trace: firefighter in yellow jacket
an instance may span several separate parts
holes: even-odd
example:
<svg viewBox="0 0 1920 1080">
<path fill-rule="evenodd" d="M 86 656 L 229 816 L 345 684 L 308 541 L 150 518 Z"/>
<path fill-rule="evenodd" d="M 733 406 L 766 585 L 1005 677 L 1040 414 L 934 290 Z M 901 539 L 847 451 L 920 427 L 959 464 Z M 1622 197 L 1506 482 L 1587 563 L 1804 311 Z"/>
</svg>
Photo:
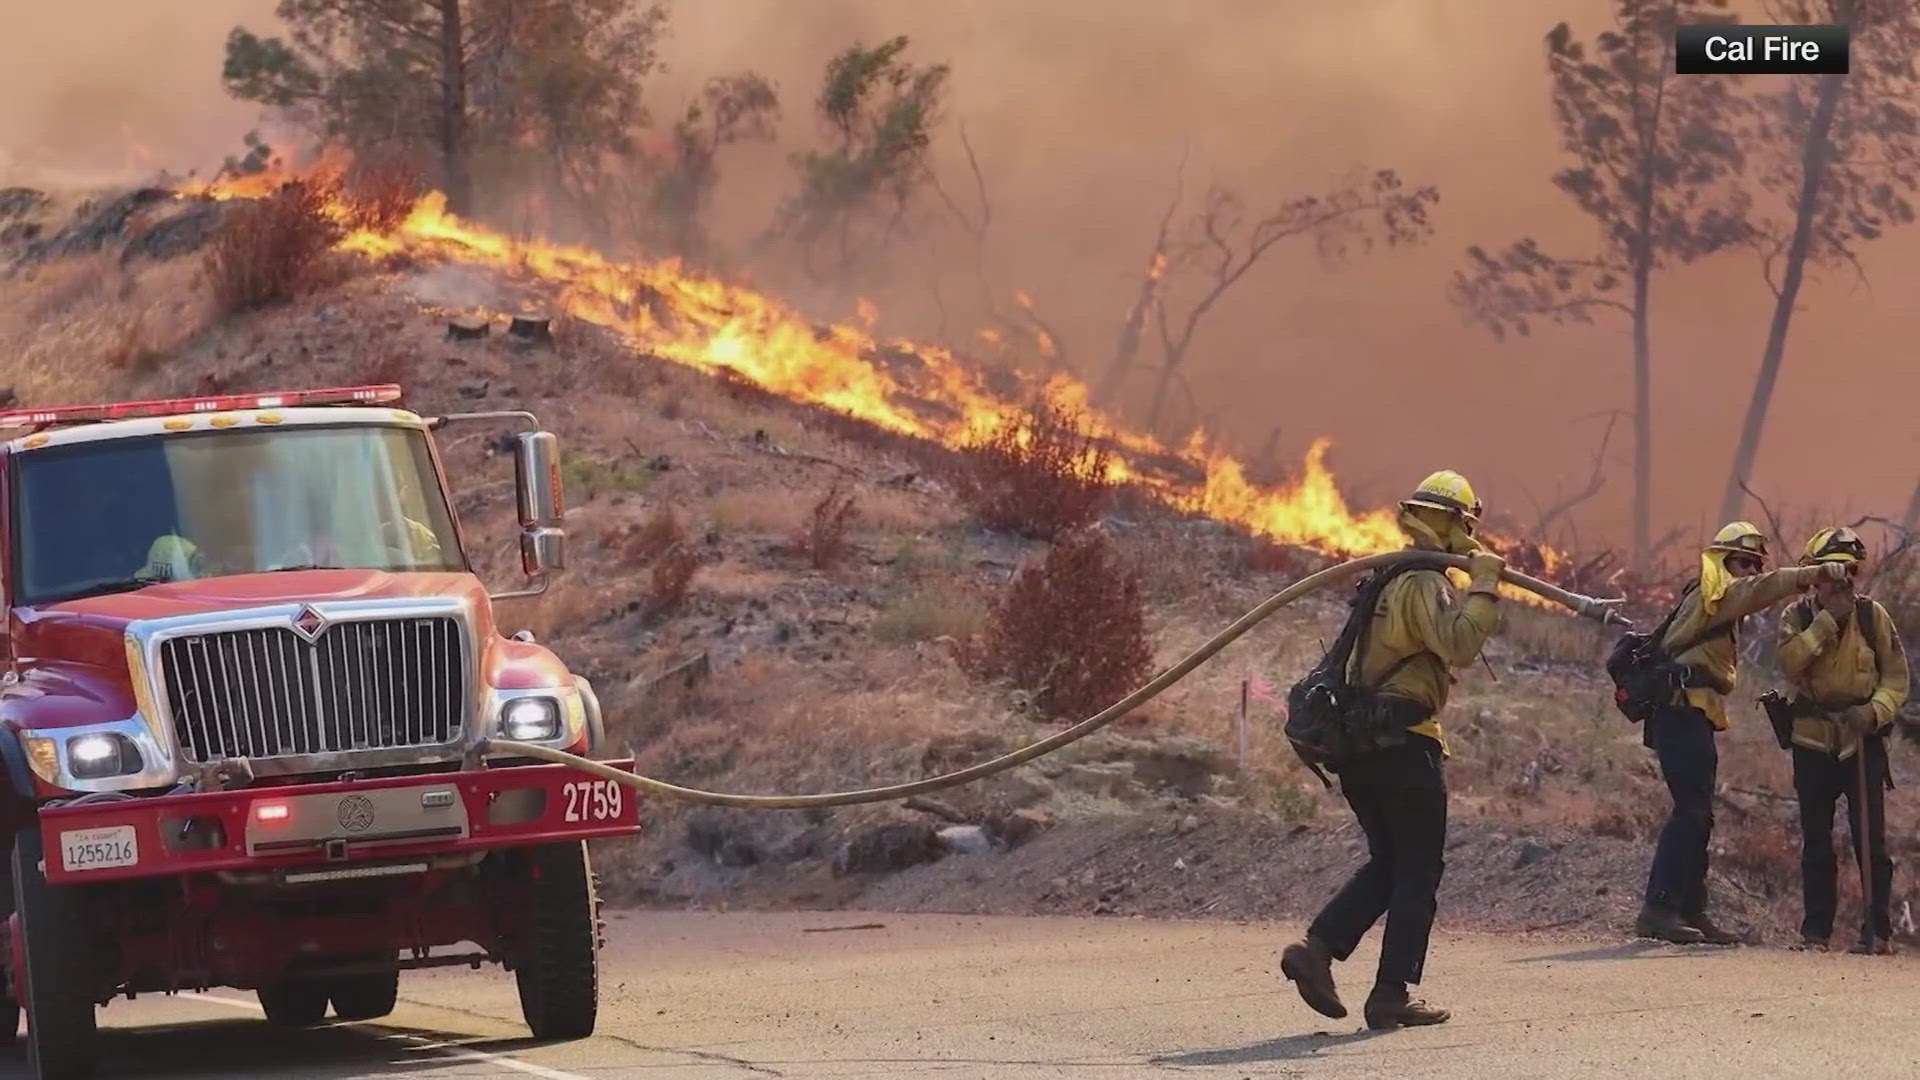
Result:
<svg viewBox="0 0 1920 1080">
<path fill-rule="evenodd" d="M 1635 935 L 1678 943 L 1735 944 L 1739 937 L 1716 925 L 1707 912 L 1707 876 L 1718 759 L 1716 735 L 1728 726 L 1724 697 L 1735 690 L 1739 625 L 1742 620 L 1790 597 L 1819 580 L 1845 580 L 1845 568 L 1834 564 L 1787 567 L 1766 571 L 1767 539 L 1753 524 L 1742 521 L 1724 526 L 1702 553 L 1700 578 L 1683 596 L 1660 645 L 1682 671 L 1681 686 L 1644 723 L 1643 741 L 1654 751 L 1674 805 L 1656 844 L 1642 909 L 1635 925 Z"/>
<path fill-rule="evenodd" d="M 1872 902 L 1853 952 L 1892 952 L 1890 909 L 1893 865 L 1886 848 L 1884 796 L 1889 775 L 1886 736 L 1909 693 L 1909 669 L 1897 629 L 1885 608 L 1868 596 L 1856 596 L 1854 579 L 1824 580 L 1785 610 L 1779 624 L 1778 663 L 1793 692 L 1785 713 L 1790 716 L 1794 779 L 1802 826 L 1803 919 L 1801 925 L 1802 948 L 1827 949 L 1836 912 L 1836 859 L 1832 836 L 1836 803 L 1843 793 L 1847 798 L 1856 865 L 1864 858 L 1871 870 Z M 1809 540 L 1802 562 L 1843 564 L 1856 578 L 1865 556 L 1865 545 L 1851 528 L 1823 528 Z"/>
<path fill-rule="evenodd" d="M 1331 974 L 1332 960 L 1346 960 L 1378 919 L 1387 918 L 1375 983 L 1363 1009 L 1371 1029 L 1446 1022 L 1450 1013 L 1410 997 L 1409 986 L 1421 981 L 1444 863 L 1447 801 L 1441 766 L 1446 753 L 1437 716 L 1446 703 L 1453 678 L 1448 668 L 1470 665 L 1499 623 L 1496 589 L 1505 561 L 1473 539 L 1482 507 L 1465 478 L 1445 470 L 1430 476 L 1400 506 L 1399 522 L 1414 549 L 1465 555 L 1471 560 L 1469 589 L 1462 598 L 1441 569 L 1410 570 L 1389 581 L 1380 595 L 1366 649 L 1356 660 L 1355 684 L 1378 688 L 1388 730 L 1406 730 L 1405 741 L 1364 755 L 1340 768 L 1340 788 L 1368 840 L 1369 858 L 1312 922 L 1305 939 L 1284 949 L 1281 969 L 1311 1008 L 1335 1019 L 1346 1016 Z"/>
</svg>

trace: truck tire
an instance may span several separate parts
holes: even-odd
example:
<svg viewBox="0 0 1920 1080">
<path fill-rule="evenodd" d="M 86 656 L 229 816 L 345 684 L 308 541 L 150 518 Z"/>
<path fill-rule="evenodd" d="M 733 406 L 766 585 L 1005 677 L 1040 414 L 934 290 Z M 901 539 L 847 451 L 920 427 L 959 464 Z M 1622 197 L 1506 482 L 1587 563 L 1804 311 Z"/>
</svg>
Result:
<svg viewBox="0 0 1920 1080">
<path fill-rule="evenodd" d="M 372 973 L 338 976 L 331 980 L 329 995 L 335 1016 L 344 1021 L 366 1021 L 388 1016 L 396 1007 L 399 972 L 397 966 L 390 970 Z M 360 959 L 371 961 L 393 961 L 393 955 L 371 955 Z"/>
<path fill-rule="evenodd" d="M 10 841 L 5 855 L 0 858 L 0 971 L 5 971 L 5 978 L 0 978 L 0 1047 L 12 1047 L 17 1044 L 21 1017 L 21 1008 L 12 990 L 17 976 L 10 970 L 13 962 L 10 935 L 6 928 L 15 909 Z"/>
<path fill-rule="evenodd" d="M 21 1000 L 26 1010 L 29 1066 L 37 1080 L 77 1080 L 93 1075 L 96 1063 L 96 995 L 99 989 L 83 906 L 76 890 L 49 886 L 42 871 L 43 843 L 37 822 L 15 836 L 12 864 L 14 906 L 21 922 L 24 959 Z"/>
<path fill-rule="evenodd" d="M 521 869 L 528 875 L 527 932 L 515 974 L 524 1018 L 534 1038 L 544 1040 L 569 1040 L 590 1037 L 597 1023 L 597 966 L 599 901 L 584 841 L 539 846 L 527 853 Z"/>
<path fill-rule="evenodd" d="M 325 1018 L 328 1002 L 328 989 L 326 985 L 314 980 L 293 978 L 280 980 L 256 990 L 259 1003 L 269 1023 L 282 1027 L 296 1028 L 313 1027 Z"/>
</svg>

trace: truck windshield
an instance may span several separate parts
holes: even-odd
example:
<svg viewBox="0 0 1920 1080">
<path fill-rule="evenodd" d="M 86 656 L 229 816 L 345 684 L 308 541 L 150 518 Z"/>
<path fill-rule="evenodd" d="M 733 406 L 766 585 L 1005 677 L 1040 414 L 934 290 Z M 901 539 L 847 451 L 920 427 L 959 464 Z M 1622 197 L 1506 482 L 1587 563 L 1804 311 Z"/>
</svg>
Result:
<svg viewBox="0 0 1920 1080">
<path fill-rule="evenodd" d="M 315 567 L 412 571 L 452 571 L 466 568 L 423 432 L 392 426 L 277 428 L 101 440 L 14 454 L 13 491 L 15 603 L 36 604 L 140 588 L 158 582 Z"/>
</svg>

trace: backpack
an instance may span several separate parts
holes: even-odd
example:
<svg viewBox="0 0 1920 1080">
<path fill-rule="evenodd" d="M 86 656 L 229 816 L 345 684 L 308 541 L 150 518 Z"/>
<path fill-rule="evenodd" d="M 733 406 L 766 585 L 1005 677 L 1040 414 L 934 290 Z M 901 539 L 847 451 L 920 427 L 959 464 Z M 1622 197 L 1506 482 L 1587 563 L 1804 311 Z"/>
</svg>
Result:
<svg viewBox="0 0 1920 1080">
<path fill-rule="evenodd" d="M 1648 633 L 1626 633 L 1614 644 L 1606 663 L 1606 669 L 1615 686 L 1614 704 L 1630 722 L 1639 723 L 1649 718 L 1656 707 L 1671 702 L 1677 692 L 1688 684 L 1690 670 L 1673 659 L 1714 637 L 1733 634 L 1733 622 L 1727 622 L 1708 627 L 1673 646 L 1670 650 L 1661 648 L 1660 643 L 1671 626 L 1687 596 L 1697 589 L 1699 581 L 1688 581 L 1679 599 L 1658 626 Z"/>
<path fill-rule="evenodd" d="M 1332 787 L 1322 768 L 1337 771 L 1359 755 L 1389 746 L 1404 729 L 1406 718 L 1389 716 L 1380 708 L 1378 688 L 1352 684 L 1348 677 L 1350 662 L 1356 652 L 1363 657 L 1379 601 L 1389 583 L 1402 574 L 1417 569 L 1441 569 L 1445 564 L 1434 560 L 1410 560 L 1374 572 L 1358 584 L 1341 634 L 1316 666 L 1288 690 L 1285 734 L 1298 758 L 1327 786 Z M 1382 684 L 1421 652 L 1414 652 L 1396 662 L 1378 681 Z"/>
</svg>

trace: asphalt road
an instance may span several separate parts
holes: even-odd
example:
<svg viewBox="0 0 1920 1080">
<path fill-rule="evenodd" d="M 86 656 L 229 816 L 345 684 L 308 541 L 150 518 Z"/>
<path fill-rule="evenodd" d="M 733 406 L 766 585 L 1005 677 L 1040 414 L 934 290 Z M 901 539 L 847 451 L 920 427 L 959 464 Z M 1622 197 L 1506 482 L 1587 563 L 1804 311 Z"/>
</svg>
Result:
<svg viewBox="0 0 1920 1080">
<path fill-rule="evenodd" d="M 1355 1019 L 1331 1022 L 1307 1011 L 1277 974 L 1277 949 L 1292 928 L 1106 919 L 1036 919 L 843 913 L 729 914 L 613 912 L 599 1035 L 577 1043 L 537 1045 L 524 1038 L 511 977 L 498 971 L 435 971 L 403 975 L 401 1008 L 385 1021 L 290 1032 L 266 1026 L 248 994 L 232 991 L 116 1002 L 102 1014 L 103 1077 L 336 1078 L 371 1076 L 601 1078 L 1226 1076 L 1405 1077 L 1737 1077 L 1910 1074 L 1920 1049 L 1920 959 L 1441 935 L 1422 990 L 1457 1014 L 1445 1026 L 1373 1035 L 1356 1018 L 1371 974 L 1369 950 L 1339 969 Z M 20 1049 L 0 1053 L 0 1077 L 26 1076 Z"/>
</svg>

